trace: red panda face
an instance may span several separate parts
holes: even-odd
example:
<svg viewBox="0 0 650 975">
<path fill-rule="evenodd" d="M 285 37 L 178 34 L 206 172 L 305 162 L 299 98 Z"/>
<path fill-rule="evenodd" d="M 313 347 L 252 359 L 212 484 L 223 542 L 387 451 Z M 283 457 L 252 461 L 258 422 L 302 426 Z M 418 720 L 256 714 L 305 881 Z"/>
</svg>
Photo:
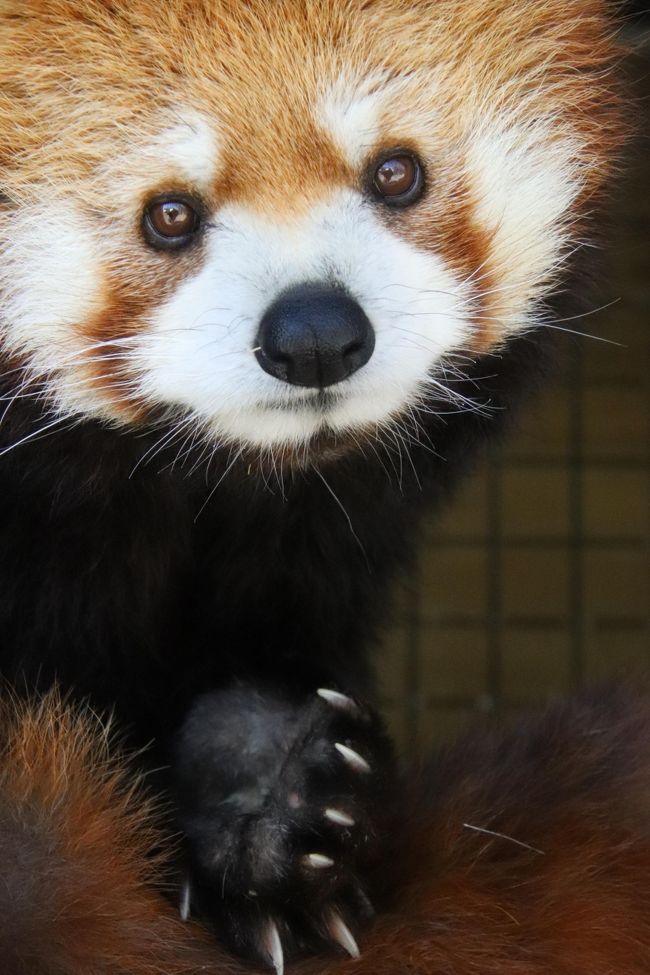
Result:
<svg viewBox="0 0 650 975">
<path fill-rule="evenodd" d="M 557 285 L 564 262 L 584 237 L 588 212 L 602 185 L 618 135 L 618 117 L 609 74 L 614 54 L 601 0 L 419 0 L 365 0 L 153 2 L 149 0 L 9 0 L 0 9 L 0 335 L 2 354 L 60 415 L 96 416 L 120 425 L 139 425 L 164 416 L 213 441 L 261 447 L 304 446 L 317 438 L 359 434 L 389 425 L 436 393 L 458 409 L 452 381 L 470 357 L 498 350 L 508 338 L 543 322 L 542 297 Z"/>
</svg>

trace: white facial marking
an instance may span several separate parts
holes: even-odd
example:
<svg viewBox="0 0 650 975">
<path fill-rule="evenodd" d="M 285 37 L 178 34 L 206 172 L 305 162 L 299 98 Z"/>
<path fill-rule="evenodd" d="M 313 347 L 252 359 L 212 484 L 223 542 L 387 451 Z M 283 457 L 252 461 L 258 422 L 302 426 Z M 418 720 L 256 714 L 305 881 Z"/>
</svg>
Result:
<svg viewBox="0 0 650 975">
<path fill-rule="evenodd" d="M 380 132 L 382 115 L 390 101 L 407 90 L 407 79 L 390 79 L 381 72 L 362 80 L 344 78 L 323 92 L 316 107 L 316 119 L 329 137 L 342 150 L 351 166 L 361 166 L 370 151 L 376 147 Z"/>
<path fill-rule="evenodd" d="M 164 187 L 165 182 L 183 186 L 201 193 L 207 193 L 218 172 L 220 151 L 217 126 L 194 109 L 184 108 L 172 112 L 173 124 L 162 124 L 154 134 L 140 136 L 143 142 L 114 157 L 108 157 L 101 168 L 99 175 L 111 196 L 118 198 L 120 193 L 127 199 L 135 201 L 158 185 Z M 169 111 L 165 116 L 165 122 L 169 123 Z"/>
<path fill-rule="evenodd" d="M 91 229 L 73 205 L 59 201 L 50 201 L 46 204 L 25 208 L 10 216 L 11 226 L 2 245 L 2 261 L 0 265 L 0 291 L 4 297 L 0 316 L 0 331 L 4 347 L 11 353 L 27 356 L 34 372 L 43 375 L 58 373 L 67 362 L 69 366 L 81 347 L 75 327 L 101 309 L 101 273 Z M 0 227 L 0 238 L 5 236 Z"/>
<path fill-rule="evenodd" d="M 212 230 L 202 269 L 180 287 L 141 335 L 137 361 L 145 376 L 141 392 L 149 400 L 193 410 L 222 441 L 243 441 L 260 447 L 301 443 L 323 430 L 342 432 L 385 422 L 425 390 L 428 370 L 447 351 L 464 343 L 470 334 L 458 283 L 436 255 L 419 250 L 386 228 L 361 196 L 350 191 L 339 191 L 305 218 L 284 224 L 264 220 L 241 207 L 231 206 L 220 211 L 219 226 Z M 327 280 L 332 277 L 345 286 L 363 308 L 375 331 L 375 351 L 366 366 L 331 389 L 332 401 L 325 412 L 314 403 L 315 391 L 294 387 L 263 372 L 253 352 L 262 315 L 275 298 L 288 287 L 302 282 Z"/>
<path fill-rule="evenodd" d="M 184 121 L 162 132 L 155 144 L 149 150 L 151 156 L 163 160 L 166 164 L 176 168 L 184 175 L 190 185 L 207 190 L 216 176 L 219 154 L 217 137 L 213 127 L 198 113 L 186 111 L 182 113 Z"/>
<path fill-rule="evenodd" d="M 482 270 L 463 282 L 446 265 L 442 256 L 414 245 L 382 221 L 378 207 L 353 190 L 338 190 L 303 217 L 269 219 L 238 205 L 223 206 L 197 252 L 196 269 L 120 349 L 120 358 L 129 364 L 129 391 L 171 414 L 192 415 L 213 441 L 264 447 L 305 444 L 318 433 L 341 434 L 382 427 L 427 396 L 448 355 L 473 345 L 472 299 Z M 98 233 L 72 202 L 49 198 L 45 188 L 40 202 L 11 214 L 0 232 L 2 250 L 0 334 L 4 348 L 28 358 L 32 373 L 47 380 L 61 410 L 112 417 L 112 406 L 100 389 L 93 389 L 74 371 L 84 354 L 83 326 L 103 309 L 103 268 L 119 261 L 125 235 L 133 232 L 131 218 Z M 562 260 L 569 236 L 568 216 L 580 185 L 575 146 L 555 138 L 542 120 L 528 127 L 486 123 L 471 135 L 465 161 L 475 206 L 474 218 L 491 239 L 488 267 L 504 335 L 528 327 L 534 320 L 531 305 Z M 292 386 L 264 372 L 254 355 L 260 322 L 266 310 L 286 288 L 302 283 L 332 281 L 344 287 L 368 316 L 375 334 L 375 349 L 367 364 L 319 397 L 318 391 Z M 206 119 L 184 112 L 184 120 L 160 133 L 125 169 L 123 160 L 106 163 L 117 166 L 115 196 L 131 200 L 134 218 L 141 204 L 140 194 L 162 179 L 180 177 L 199 189 L 212 183 L 218 168 L 218 140 Z M 324 97 L 319 118 L 352 160 L 361 161 L 379 133 L 379 85 L 367 84 L 350 96 L 334 88 Z M 129 278 L 137 281 L 137 248 L 129 259 Z"/>
<path fill-rule="evenodd" d="M 491 237 L 490 274 L 503 284 L 497 301 L 505 321 L 511 316 L 510 330 L 521 324 L 522 296 L 529 300 L 548 284 L 560 258 L 567 239 L 566 215 L 580 189 L 580 180 L 571 161 L 576 155 L 571 145 L 557 140 L 540 125 L 528 128 L 518 127 L 507 129 L 485 128 L 472 139 L 468 156 L 468 172 L 473 185 L 477 220 Z"/>
</svg>

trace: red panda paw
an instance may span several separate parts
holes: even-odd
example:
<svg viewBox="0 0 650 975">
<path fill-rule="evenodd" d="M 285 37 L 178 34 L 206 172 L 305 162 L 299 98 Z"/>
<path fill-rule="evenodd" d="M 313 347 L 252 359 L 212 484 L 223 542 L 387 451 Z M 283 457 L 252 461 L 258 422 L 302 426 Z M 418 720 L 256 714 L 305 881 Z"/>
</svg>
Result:
<svg viewBox="0 0 650 975">
<path fill-rule="evenodd" d="M 329 902 L 305 902 L 301 907 L 293 900 L 267 898 L 232 900 L 218 911 L 217 931 L 220 937 L 230 949 L 240 955 L 264 964 L 279 975 L 283 975 L 285 962 L 307 955 L 337 953 L 356 959 L 361 956 L 361 934 L 374 918 L 374 911 L 368 897 L 354 880 L 348 885 L 337 889 Z"/>
<path fill-rule="evenodd" d="M 181 891 L 181 915 L 197 914 L 213 922 L 221 938 L 237 953 L 264 962 L 281 974 L 286 958 L 329 951 L 334 947 L 352 957 L 359 957 L 358 935 L 374 914 L 365 878 L 381 855 L 392 775 L 392 756 L 379 719 L 365 707 L 340 692 L 324 688 L 293 712 L 291 723 L 283 725 L 282 758 L 252 785 L 219 803 L 204 804 L 202 813 L 185 822 L 191 866 L 189 877 Z M 277 733 L 277 724 L 269 721 L 268 738 Z"/>
</svg>

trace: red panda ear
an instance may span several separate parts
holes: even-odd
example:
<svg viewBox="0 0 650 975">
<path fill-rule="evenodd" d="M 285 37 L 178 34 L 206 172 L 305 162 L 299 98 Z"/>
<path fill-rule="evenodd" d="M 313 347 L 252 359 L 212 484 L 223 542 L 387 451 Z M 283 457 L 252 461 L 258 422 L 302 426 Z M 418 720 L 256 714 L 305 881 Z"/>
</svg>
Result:
<svg viewBox="0 0 650 975">
<path fill-rule="evenodd" d="M 622 66 L 625 50 L 620 35 L 623 20 L 621 0 L 544 0 L 507 0 L 492 6 L 510 10 L 509 21 L 513 29 L 508 41 L 512 63 L 521 66 L 521 77 L 526 79 L 529 94 L 539 114 L 558 119 L 558 128 L 577 135 L 575 160 L 584 188 L 583 198 L 591 196 L 604 182 L 626 139 L 627 127 Z"/>
<path fill-rule="evenodd" d="M 574 128 L 584 139 L 586 152 L 591 154 L 585 172 L 585 189 L 587 193 L 603 184 L 613 165 L 619 158 L 629 131 L 629 119 L 624 107 L 626 103 L 624 78 L 622 63 L 626 53 L 620 34 L 623 21 L 621 14 L 622 3 L 603 0 L 571 0 L 566 5 L 558 0 L 557 9 L 558 23 L 564 27 L 554 60 L 561 75 L 565 110 L 570 115 Z"/>
<path fill-rule="evenodd" d="M 458 0 L 453 9 L 449 35 L 460 55 L 460 65 L 455 77 L 457 87 L 465 88 L 469 77 L 471 92 L 476 92 L 479 78 L 481 93 L 497 111 L 516 114 L 515 105 L 524 106 L 518 113 L 526 125 L 547 118 L 556 136 L 576 137 L 576 164 L 587 194 L 603 181 L 613 159 L 618 157 L 625 132 L 620 64 L 625 53 L 619 39 L 622 17 L 616 17 L 621 7 L 619 0 Z M 433 1 L 430 5 L 431 17 L 435 19 L 437 6 Z"/>
</svg>

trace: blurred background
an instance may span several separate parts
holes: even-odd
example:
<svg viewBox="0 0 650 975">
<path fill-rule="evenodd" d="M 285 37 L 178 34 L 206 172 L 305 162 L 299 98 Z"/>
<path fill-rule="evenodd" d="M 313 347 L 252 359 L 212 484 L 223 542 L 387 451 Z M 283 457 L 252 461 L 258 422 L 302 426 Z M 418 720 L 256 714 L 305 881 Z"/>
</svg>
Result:
<svg viewBox="0 0 650 975">
<path fill-rule="evenodd" d="M 504 718 L 540 707 L 587 682 L 650 668 L 650 20 L 647 3 L 630 5 L 635 14 L 625 32 L 635 49 L 628 67 L 638 100 L 639 135 L 624 181 L 614 196 L 603 286 L 593 297 L 594 314 L 565 326 L 600 338 L 567 336 L 563 371 L 519 420 L 517 427 L 463 487 L 451 507 L 424 526 L 421 555 L 416 570 L 399 584 L 392 624 L 387 628 L 379 661 L 384 708 L 399 744 L 410 754 L 456 732 L 478 714 Z"/>
</svg>

